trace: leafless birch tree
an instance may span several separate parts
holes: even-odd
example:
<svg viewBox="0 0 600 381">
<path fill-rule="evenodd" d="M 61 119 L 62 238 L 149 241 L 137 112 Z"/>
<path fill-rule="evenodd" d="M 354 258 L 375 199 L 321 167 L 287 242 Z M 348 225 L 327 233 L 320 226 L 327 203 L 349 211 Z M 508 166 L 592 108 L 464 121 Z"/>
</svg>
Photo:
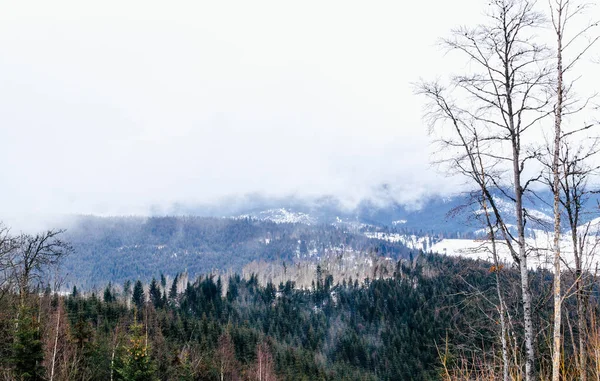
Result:
<svg viewBox="0 0 600 381">
<path fill-rule="evenodd" d="M 568 185 L 568 177 L 582 185 L 581 180 L 585 181 L 585 172 L 567 174 L 562 169 L 569 171 L 569 167 L 573 164 L 577 168 L 582 168 L 583 157 L 571 162 L 565 167 L 561 165 L 561 147 L 568 155 L 569 145 L 566 139 L 571 135 L 581 132 L 593 127 L 594 123 L 584 125 L 574 129 L 568 130 L 563 127 L 563 117 L 588 109 L 589 100 L 582 102 L 571 94 L 574 82 L 566 83 L 566 79 L 580 59 L 591 49 L 598 40 L 599 36 L 590 36 L 590 31 L 599 24 L 592 22 L 585 24 L 583 28 L 576 27 L 575 31 L 571 32 L 571 24 L 586 11 L 590 3 L 568 0 L 549 0 L 550 13 L 553 29 L 556 39 L 555 73 L 554 116 L 554 133 L 552 149 L 551 180 L 551 187 L 553 194 L 554 231 L 553 246 L 554 257 L 553 261 L 554 273 L 554 283 L 553 288 L 554 310 L 552 368 L 552 381 L 560 381 L 562 342 L 561 329 L 562 307 L 563 297 L 561 287 L 561 234 L 562 230 L 561 219 L 561 207 L 568 204 L 561 205 L 561 182 L 563 190 Z M 585 380 L 585 367 L 580 363 L 580 377 Z M 589 159 L 593 154 L 586 154 L 584 159 Z M 584 348 L 580 345 L 580 352 L 584 355 Z M 585 361 L 582 356 L 579 361 Z M 572 230 L 578 228 L 571 226 Z M 570 219 L 570 225 L 574 222 Z M 578 249 L 574 246 L 574 252 Z"/>
<path fill-rule="evenodd" d="M 480 187 L 498 226 L 498 230 L 520 271 L 523 315 L 525 358 L 525 380 L 535 379 L 535 335 L 532 316 L 532 297 L 529 285 L 528 260 L 529 251 L 526 245 L 526 226 L 528 215 L 523 203 L 531 184 L 540 179 L 538 172 L 530 170 L 536 158 L 540 155 L 540 147 L 536 146 L 535 130 L 539 129 L 540 121 L 550 114 L 548 88 L 551 78 L 551 71 L 546 64 L 550 52 L 544 45 L 537 42 L 535 30 L 543 24 L 545 18 L 534 9 L 534 4 L 527 1 L 513 0 L 496 0 L 491 2 L 488 17 L 489 23 L 472 28 L 463 27 L 453 31 L 452 36 L 441 43 L 450 51 L 458 52 L 467 59 L 472 69 L 471 73 L 452 77 L 448 86 L 436 84 L 421 84 L 419 92 L 430 100 L 427 115 L 432 133 L 441 143 L 450 157 L 449 162 L 458 168 Z M 513 202 L 516 222 L 516 237 L 506 223 L 507 213 L 496 206 L 492 191 L 497 191 Z M 481 161 L 476 164 L 477 152 Z M 448 162 L 448 155 L 441 159 Z M 481 178 L 480 172 L 485 174 L 485 178 Z"/>
</svg>

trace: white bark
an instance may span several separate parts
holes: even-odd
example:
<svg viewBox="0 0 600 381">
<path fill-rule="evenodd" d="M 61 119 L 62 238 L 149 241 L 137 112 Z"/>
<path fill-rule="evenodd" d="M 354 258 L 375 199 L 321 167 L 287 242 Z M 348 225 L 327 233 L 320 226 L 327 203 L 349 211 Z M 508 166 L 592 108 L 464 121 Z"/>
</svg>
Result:
<svg viewBox="0 0 600 381">
<path fill-rule="evenodd" d="M 560 381 L 561 339 L 561 326 L 562 306 L 561 283 L 561 254 L 560 247 L 561 225 L 560 192 L 560 173 L 559 168 L 561 137 L 562 111 L 563 105 L 563 79 L 562 56 L 562 2 L 560 0 L 557 11 L 557 25 L 556 29 L 557 39 L 557 79 L 555 115 L 554 147 L 552 165 L 552 171 L 553 185 L 552 189 L 554 198 L 554 239 L 553 243 L 554 259 L 554 283 L 553 288 L 554 310 L 553 341 L 552 366 L 552 381 Z"/>
<path fill-rule="evenodd" d="M 59 334 L 60 320 L 61 314 L 60 301 L 58 307 L 58 312 L 55 337 L 53 352 L 52 360 L 51 371 L 50 381 L 53 381 L 54 377 L 55 369 L 55 362 L 56 358 L 58 341 Z"/>
</svg>

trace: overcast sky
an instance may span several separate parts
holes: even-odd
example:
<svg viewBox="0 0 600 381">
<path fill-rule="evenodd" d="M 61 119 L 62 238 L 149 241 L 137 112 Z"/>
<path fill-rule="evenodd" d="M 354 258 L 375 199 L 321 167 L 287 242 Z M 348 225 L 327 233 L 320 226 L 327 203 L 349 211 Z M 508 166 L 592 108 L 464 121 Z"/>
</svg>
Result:
<svg viewBox="0 0 600 381">
<path fill-rule="evenodd" d="M 392 185 L 399 200 L 409 201 L 428 191 L 446 191 L 454 187 L 429 165 L 430 146 L 421 117 L 421 100 L 413 95 L 410 82 L 446 74 L 446 64 L 435 42 L 454 26 L 472 23 L 481 13 L 485 2 L 473 0 L 391 1 L 217 1 L 103 1 L 94 3 L 78 1 L 9 2 L 0 7 L 0 210 L 5 214 L 58 213 L 145 214 L 151 205 L 208 202 L 227 196 L 257 192 L 275 196 L 332 194 L 351 201 L 370 196 L 373 187 L 385 182 Z"/>
</svg>

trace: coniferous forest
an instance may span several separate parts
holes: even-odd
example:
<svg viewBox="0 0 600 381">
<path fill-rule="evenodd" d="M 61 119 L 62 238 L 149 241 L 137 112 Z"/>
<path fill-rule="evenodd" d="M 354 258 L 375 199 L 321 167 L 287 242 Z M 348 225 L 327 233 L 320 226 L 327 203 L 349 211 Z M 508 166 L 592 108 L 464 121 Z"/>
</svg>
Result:
<svg viewBox="0 0 600 381">
<path fill-rule="evenodd" d="M 371 278 L 334 280 L 332 275 L 318 265 L 310 288 L 298 288 L 292 281 L 261 284 L 256 275 L 223 277 L 209 274 L 188 280 L 182 273 L 169 276 L 159 273 L 149 281 L 131 279 L 119 284 L 108 283 L 96 291 L 73 288 L 68 292 L 59 292 L 50 270 L 71 253 L 70 244 L 61 240 L 62 231 L 51 231 L 36 236 L 4 237 L 3 248 L 13 267 L 0 300 L 0 366 L 2 377 L 7 380 L 432 380 L 449 378 L 449 370 L 467 366 L 482 380 L 487 368 L 497 366 L 499 325 L 496 311 L 496 274 L 501 271 L 506 307 L 518 314 L 517 270 L 510 268 L 497 268 L 488 262 L 416 252 L 396 262 L 391 273 Z M 536 326 L 547 327 L 551 316 L 550 294 L 536 301 Z M 542 271 L 531 271 L 532 290 L 542 296 L 552 282 L 552 274 Z M 538 352 L 547 353 L 550 329 L 542 329 L 536 341 Z M 597 289 L 590 289 L 588 304 L 591 317 L 598 312 Z M 517 342 L 522 334 L 518 316 L 513 316 L 510 336 Z M 566 340 L 575 340 L 580 333 L 572 327 L 565 334 Z M 512 355 L 520 359 L 522 349 L 511 345 Z M 549 365 L 543 357 L 538 365 L 542 373 Z M 573 356 L 572 348 L 565 346 L 565 360 Z M 591 354 L 590 361 L 597 365 L 598 358 Z"/>
</svg>

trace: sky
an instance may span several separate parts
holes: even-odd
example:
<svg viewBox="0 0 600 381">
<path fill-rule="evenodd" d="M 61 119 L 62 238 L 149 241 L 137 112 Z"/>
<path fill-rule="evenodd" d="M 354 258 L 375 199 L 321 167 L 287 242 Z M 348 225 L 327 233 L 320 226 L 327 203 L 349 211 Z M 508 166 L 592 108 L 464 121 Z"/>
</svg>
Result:
<svg viewBox="0 0 600 381">
<path fill-rule="evenodd" d="M 276 197 L 291 195 L 304 198 L 330 194 L 351 203 L 372 196 L 379 185 L 388 183 L 398 201 L 411 202 L 428 193 L 456 191 L 461 181 L 445 177 L 430 165 L 431 147 L 422 118 L 422 100 L 413 94 L 412 82 L 446 74 L 449 62 L 435 43 L 454 27 L 479 19 L 484 1 L 308 1 L 134 1 L 70 2 L 5 2 L 0 7 L 0 209 L 2 216 L 80 213 L 89 214 L 145 214 L 152 210 L 169 210 L 169 205 L 217 202 L 226 197 L 255 193 Z"/>
</svg>

